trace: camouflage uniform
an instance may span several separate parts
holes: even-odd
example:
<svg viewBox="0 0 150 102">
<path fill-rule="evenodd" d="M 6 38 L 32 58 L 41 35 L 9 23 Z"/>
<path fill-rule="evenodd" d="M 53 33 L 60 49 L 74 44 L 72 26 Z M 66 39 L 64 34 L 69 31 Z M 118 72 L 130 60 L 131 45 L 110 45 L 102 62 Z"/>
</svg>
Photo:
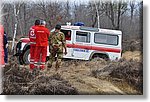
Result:
<svg viewBox="0 0 150 102">
<path fill-rule="evenodd" d="M 56 67 L 55 65 L 56 71 L 60 68 L 61 64 L 61 60 L 63 56 L 63 48 L 66 48 L 66 42 L 65 38 L 64 33 L 60 32 L 52 32 L 49 37 L 49 50 L 50 52 L 48 64 L 48 68 L 51 68 L 52 66 L 52 64 L 55 60 L 55 56 L 56 58 Z"/>
</svg>

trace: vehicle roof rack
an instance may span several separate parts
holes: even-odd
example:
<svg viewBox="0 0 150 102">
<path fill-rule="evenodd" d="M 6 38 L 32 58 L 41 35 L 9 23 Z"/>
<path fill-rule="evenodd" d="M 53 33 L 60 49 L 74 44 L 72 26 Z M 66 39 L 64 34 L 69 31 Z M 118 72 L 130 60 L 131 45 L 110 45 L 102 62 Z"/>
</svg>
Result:
<svg viewBox="0 0 150 102">
<path fill-rule="evenodd" d="M 97 28 L 90 27 L 80 26 L 80 28 L 78 29 L 83 30 L 90 31 L 97 32 L 100 30 Z"/>
</svg>

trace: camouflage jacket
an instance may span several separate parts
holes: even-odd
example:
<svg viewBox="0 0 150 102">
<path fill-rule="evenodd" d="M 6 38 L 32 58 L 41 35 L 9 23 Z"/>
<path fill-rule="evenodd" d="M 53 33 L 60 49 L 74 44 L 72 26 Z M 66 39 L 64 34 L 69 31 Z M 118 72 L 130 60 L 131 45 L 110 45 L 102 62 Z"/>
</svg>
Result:
<svg viewBox="0 0 150 102">
<path fill-rule="evenodd" d="M 64 33 L 60 32 L 52 32 L 49 37 L 49 42 L 50 52 L 53 50 L 57 51 L 56 50 L 59 52 L 63 52 L 63 48 L 67 47 L 66 46 L 66 42 Z"/>
</svg>

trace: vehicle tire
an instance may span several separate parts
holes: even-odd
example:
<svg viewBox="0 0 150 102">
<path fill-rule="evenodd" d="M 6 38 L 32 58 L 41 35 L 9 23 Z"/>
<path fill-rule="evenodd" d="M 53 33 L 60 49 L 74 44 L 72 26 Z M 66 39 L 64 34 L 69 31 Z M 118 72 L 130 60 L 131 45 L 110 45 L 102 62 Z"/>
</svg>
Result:
<svg viewBox="0 0 150 102">
<path fill-rule="evenodd" d="M 30 49 L 29 49 L 25 50 L 25 51 L 23 55 L 23 61 L 25 65 L 28 65 L 30 62 Z"/>
<path fill-rule="evenodd" d="M 103 54 L 97 54 L 93 55 L 92 59 L 97 60 L 102 59 L 106 61 L 110 60 L 109 59 L 107 55 Z"/>
</svg>

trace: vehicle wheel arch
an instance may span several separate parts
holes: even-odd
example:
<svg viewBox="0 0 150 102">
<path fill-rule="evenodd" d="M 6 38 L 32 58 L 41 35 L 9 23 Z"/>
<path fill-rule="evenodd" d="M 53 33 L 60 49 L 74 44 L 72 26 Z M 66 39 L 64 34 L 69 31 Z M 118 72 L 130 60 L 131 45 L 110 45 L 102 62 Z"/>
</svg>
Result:
<svg viewBox="0 0 150 102">
<path fill-rule="evenodd" d="M 27 49 L 30 49 L 30 44 L 28 43 L 24 46 L 23 51 L 29 50 Z"/>
<path fill-rule="evenodd" d="M 109 61 L 110 58 L 108 54 L 108 53 L 96 51 L 95 51 L 93 52 L 92 52 L 90 56 L 90 60 L 93 59 L 94 56 L 97 55 L 101 58 L 103 56 L 105 56 Z"/>
</svg>

